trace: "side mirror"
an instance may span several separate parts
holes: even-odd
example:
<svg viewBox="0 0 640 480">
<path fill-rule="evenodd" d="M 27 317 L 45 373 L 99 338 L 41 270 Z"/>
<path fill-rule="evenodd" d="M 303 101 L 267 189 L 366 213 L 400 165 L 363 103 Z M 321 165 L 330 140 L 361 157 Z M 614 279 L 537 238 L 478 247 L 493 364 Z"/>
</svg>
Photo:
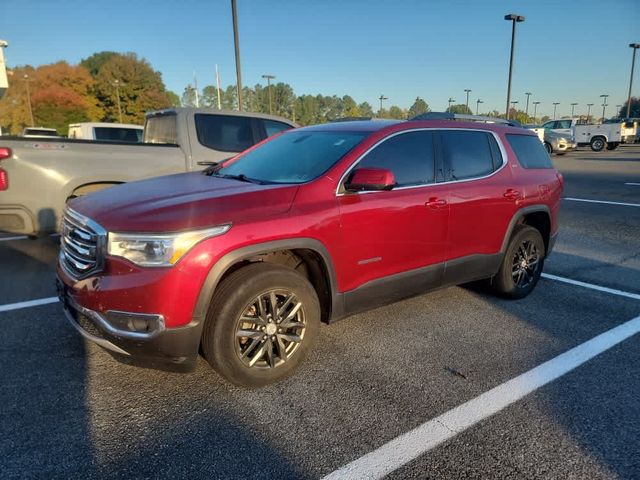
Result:
<svg viewBox="0 0 640 480">
<path fill-rule="evenodd" d="M 360 168 L 353 171 L 345 184 L 345 189 L 350 192 L 367 191 L 380 191 L 393 189 L 396 185 L 395 177 L 390 170 L 377 168 Z"/>
</svg>

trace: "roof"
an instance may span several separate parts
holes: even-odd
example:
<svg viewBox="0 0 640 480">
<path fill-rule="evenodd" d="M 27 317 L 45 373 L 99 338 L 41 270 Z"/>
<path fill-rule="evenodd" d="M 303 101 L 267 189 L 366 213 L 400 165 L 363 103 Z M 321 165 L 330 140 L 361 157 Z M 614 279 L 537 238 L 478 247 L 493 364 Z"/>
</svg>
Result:
<svg viewBox="0 0 640 480">
<path fill-rule="evenodd" d="M 357 121 L 344 121 L 321 124 L 304 127 L 297 130 L 314 131 L 341 131 L 362 132 L 366 132 L 368 133 L 377 131 L 390 126 L 406 123 L 406 121 L 400 120 L 359 120 Z"/>
<path fill-rule="evenodd" d="M 95 127 L 120 128 L 134 128 L 141 129 L 145 128 L 141 125 L 131 124 L 118 123 L 102 122 L 82 122 L 78 123 L 69 124 L 69 127 L 80 127 L 84 126 Z"/>
<path fill-rule="evenodd" d="M 220 110 L 213 108 L 183 107 L 175 107 L 146 113 L 146 118 L 170 113 L 197 114 L 217 115 L 238 116 L 256 118 L 267 119 L 286 123 L 293 126 L 297 126 L 298 125 L 286 118 L 274 115 L 246 111 L 226 110 Z"/>
</svg>

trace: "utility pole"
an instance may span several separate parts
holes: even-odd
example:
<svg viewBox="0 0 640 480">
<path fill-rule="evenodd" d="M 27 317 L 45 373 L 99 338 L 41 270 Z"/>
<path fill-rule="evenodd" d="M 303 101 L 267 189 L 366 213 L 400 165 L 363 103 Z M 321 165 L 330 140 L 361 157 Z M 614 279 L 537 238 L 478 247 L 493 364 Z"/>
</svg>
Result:
<svg viewBox="0 0 640 480">
<path fill-rule="evenodd" d="M 450 111 L 451 107 L 451 104 L 455 102 L 455 100 L 450 97 L 448 100 L 448 106 L 447 111 Z"/>
<path fill-rule="evenodd" d="M 196 108 L 199 108 L 199 94 L 198 90 L 197 79 L 195 71 L 194 72 L 193 76 L 194 78 L 194 86 L 195 98 Z"/>
<path fill-rule="evenodd" d="M 473 90 L 469 89 L 464 89 L 464 91 L 466 95 L 466 105 L 467 109 L 469 108 L 468 103 L 469 105 L 469 93 Z"/>
<path fill-rule="evenodd" d="M 273 115 L 272 104 L 272 94 L 270 80 L 277 78 L 273 75 L 265 74 L 261 77 L 266 79 L 268 84 L 268 88 L 269 108 L 269 113 Z"/>
<path fill-rule="evenodd" d="M 234 36 L 235 58 L 236 65 L 237 85 L 238 111 L 243 111 L 242 92 L 241 67 L 240 59 L 239 38 L 237 15 L 236 0 L 231 0 L 232 12 L 232 16 Z"/>
<path fill-rule="evenodd" d="M 602 122 L 600 123 L 604 123 L 605 119 L 605 114 L 607 103 L 606 103 L 608 95 L 609 97 L 610 95 L 608 94 L 604 94 L 599 96 L 602 98 L 603 98 L 603 102 L 602 107 L 603 107 L 602 116 Z"/>
<path fill-rule="evenodd" d="M 484 103 L 481 99 L 478 99 L 476 102 L 477 106 L 476 104 L 476 115 L 478 115 L 479 108 L 479 104 Z"/>
<path fill-rule="evenodd" d="M 113 81 L 113 85 L 115 86 L 116 92 L 117 102 L 119 117 L 119 122 L 123 124 L 122 116 L 121 103 L 119 91 L 119 88 L 121 85 L 124 86 L 124 84 L 121 84 L 119 80 L 117 79 Z"/>
<path fill-rule="evenodd" d="M 512 75 L 515 43 L 516 23 L 524 22 L 525 18 L 524 16 L 513 14 L 505 15 L 504 19 L 508 21 L 512 21 L 511 49 L 510 54 L 509 72 L 508 79 L 508 84 L 506 106 L 506 119 L 509 120 L 509 108 L 511 101 L 511 91 Z"/>
<path fill-rule="evenodd" d="M 588 105 L 587 103 L 588 109 L 586 121 L 587 125 L 589 122 L 590 112 L 591 108 L 594 104 L 593 103 L 589 103 Z"/>
<path fill-rule="evenodd" d="M 535 101 L 533 102 L 534 108 L 534 116 L 533 114 L 534 123 L 536 123 L 536 119 L 537 107 L 541 102 L 539 101 Z"/>
<path fill-rule="evenodd" d="M 561 102 L 553 102 L 554 108 L 553 118 L 555 121 L 556 117 L 556 113 L 557 105 L 561 104 L 559 103 Z"/>
<path fill-rule="evenodd" d="M 381 113 L 382 113 L 383 103 L 384 100 L 388 100 L 388 97 L 385 97 L 382 93 L 379 98 L 380 103 L 380 107 L 378 116 L 380 117 Z"/>
<path fill-rule="evenodd" d="M 218 110 L 221 110 L 221 94 L 220 90 L 221 86 L 220 83 L 220 79 L 218 70 L 218 66 L 216 63 L 216 75 L 217 95 L 217 102 Z"/>
<path fill-rule="evenodd" d="M 532 94 L 531 92 L 526 92 L 525 94 L 527 98 L 526 99 L 526 107 L 525 114 L 528 119 L 529 98 Z"/>
<path fill-rule="evenodd" d="M 578 103 L 572 103 L 570 104 L 572 108 L 571 113 L 571 118 L 575 117 L 574 116 L 574 110 L 576 105 L 578 105 Z"/>
<path fill-rule="evenodd" d="M 630 119 L 631 103 L 631 99 L 633 79 L 635 60 L 636 50 L 640 47 L 640 43 L 633 43 L 628 45 L 633 49 L 632 62 L 630 80 L 628 96 L 627 108 L 626 117 Z"/>
<path fill-rule="evenodd" d="M 34 120 L 32 106 L 30 94 L 30 89 L 29 84 L 31 80 L 28 74 L 24 74 L 24 78 L 26 86 L 26 91 L 28 107 L 30 118 L 31 127 L 34 127 Z"/>
</svg>

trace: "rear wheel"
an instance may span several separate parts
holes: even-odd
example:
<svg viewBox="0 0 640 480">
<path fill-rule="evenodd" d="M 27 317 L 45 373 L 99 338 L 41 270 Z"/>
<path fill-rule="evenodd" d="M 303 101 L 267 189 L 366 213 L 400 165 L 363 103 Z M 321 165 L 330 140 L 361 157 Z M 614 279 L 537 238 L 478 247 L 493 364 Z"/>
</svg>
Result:
<svg viewBox="0 0 640 480">
<path fill-rule="evenodd" d="M 539 231 L 531 226 L 523 225 L 517 225 L 515 229 L 499 270 L 492 282 L 493 288 L 498 294 L 511 298 L 522 298 L 528 295 L 535 287 L 541 275 L 544 263 L 545 251 L 544 241 Z"/>
<path fill-rule="evenodd" d="M 608 149 L 606 150 L 614 150 L 620 145 L 617 143 L 609 143 L 606 148 Z"/>
<path fill-rule="evenodd" d="M 257 263 L 245 267 L 231 274 L 216 290 L 207 316 L 202 338 L 202 349 L 205 357 L 212 367 L 233 383 L 249 387 L 257 387 L 278 381 L 293 372 L 303 360 L 309 350 L 318 328 L 320 320 L 320 309 L 317 294 L 308 279 L 292 269 L 265 263 Z"/>
<path fill-rule="evenodd" d="M 596 137 L 591 140 L 590 145 L 592 151 L 598 152 L 603 150 L 607 145 L 607 143 L 603 137 Z"/>
</svg>

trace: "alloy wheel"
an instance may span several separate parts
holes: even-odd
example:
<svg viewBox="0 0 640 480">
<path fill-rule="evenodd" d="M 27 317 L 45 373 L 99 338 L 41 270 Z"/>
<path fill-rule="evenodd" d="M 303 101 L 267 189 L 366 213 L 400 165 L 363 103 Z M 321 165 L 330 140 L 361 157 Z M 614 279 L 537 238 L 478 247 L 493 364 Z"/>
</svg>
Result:
<svg viewBox="0 0 640 480">
<path fill-rule="evenodd" d="M 512 273 L 513 281 L 517 288 L 526 288 L 535 280 L 540 264 L 540 255 L 534 242 L 525 239 L 520 245 L 514 254 L 512 262 Z"/>
</svg>

